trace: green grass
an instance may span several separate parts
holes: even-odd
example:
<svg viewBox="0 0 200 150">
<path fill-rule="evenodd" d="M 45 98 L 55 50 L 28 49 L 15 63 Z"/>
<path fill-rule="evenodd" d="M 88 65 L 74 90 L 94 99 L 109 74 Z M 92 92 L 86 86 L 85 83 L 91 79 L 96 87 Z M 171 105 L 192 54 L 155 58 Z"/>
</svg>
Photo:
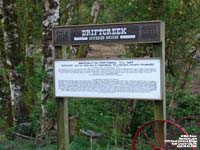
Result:
<svg viewBox="0 0 200 150">
<path fill-rule="evenodd" d="M 8 140 L 4 138 L 1 138 L 0 141 L 0 150 L 54 150 L 56 149 L 56 145 L 50 144 L 45 145 L 47 146 L 43 146 L 41 147 L 39 146 L 35 143 L 31 141 L 25 140 L 20 140 L 14 141 Z"/>
<path fill-rule="evenodd" d="M 39 146 L 35 143 L 33 141 L 25 140 L 21 140 L 23 139 L 12 141 L 5 138 L 0 138 L 0 150 L 56 150 L 57 146 L 52 144 L 48 144 L 45 146 Z M 104 147 L 100 147 L 97 143 L 93 143 L 93 144 L 92 148 L 91 145 L 87 142 L 89 141 L 84 141 L 83 139 L 79 139 L 79 140 L 75 142 L 76 141 L 71 142 L 69 146 L 69 150 L 122 150 L 122 148 L 119 148 L 108 145 Z"/>
</svg>

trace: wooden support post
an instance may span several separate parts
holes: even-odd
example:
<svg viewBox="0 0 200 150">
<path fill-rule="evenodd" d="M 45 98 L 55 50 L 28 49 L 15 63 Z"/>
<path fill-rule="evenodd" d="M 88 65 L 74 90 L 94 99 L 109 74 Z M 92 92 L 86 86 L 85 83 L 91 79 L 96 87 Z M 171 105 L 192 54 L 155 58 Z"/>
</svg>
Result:
<svg viewBox="0 0 200 150">
<path fill-rule="evenodd" d="M 162 89 L 163 105 L 163 119 L 167 120 L 166 119 L 166 88 L 165 81 L 166 83 L 165 78 L 165 24 L 166 23 L 162 22 L 161 26 L 161 30 L 162 46 L 162 57 L 161 55 L 162 59 L 162 77 L 163 75 L 162 80 Z"/>
<path fill-rule="evenodd" d="M 57 146 L 58 144 L 57 150 L 68 150 L 69 140 L 69 132 L 68 109 L 68 100 L 65 98 L 56 98 L 57 108 Z M 61 47 L 56 47 L 56 58 L 61 59 L 61 58 L 65 58 L 64 48 L 61 49 Z"/>
<path fill-rule="evenodd" d="M 154 57 L 160 57 L 161 59 L 161 77 L 161 84 L 162 90 L 161 88 L 162 97 L 162 101 L 154 101 L 154 119 L 157 120 L 166 120 L 166 106 L 165 89 L 165 26 L 163 22 L 162 21 L 161 28 L 161 44 L 154 44 L 153 58 Z M 156 127 L 158 131 L 159 136 L 163 142 L 164 145 L 164 140 L 166 137 L 166 128 L 164 125 L 164 137 L 163 134 L 163 125 L 161 124 Z"/>
<path fill-rule="evenodd" d="M 68 101 L 66 99 L 62 98 L 58 98 L 56 99 L 57 103 L 57 128 L 58 132 L 57 136 L 58 140 L 58 148 L 56 149 L 61 150 L 68 150 L 69 141 L 68 124 Z"/>
</svg>

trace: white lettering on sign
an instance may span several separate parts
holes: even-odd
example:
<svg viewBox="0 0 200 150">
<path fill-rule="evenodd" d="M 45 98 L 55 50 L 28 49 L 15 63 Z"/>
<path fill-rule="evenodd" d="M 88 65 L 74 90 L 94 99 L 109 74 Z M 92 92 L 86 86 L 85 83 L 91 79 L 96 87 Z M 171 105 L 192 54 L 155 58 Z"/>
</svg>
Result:
<svg viewBox="0 0 200 150">
<path fill-rule="evenodd" d="M 128 29 L 126 28 L 111 28 L 113 29 L 108 28 L 106 29 L 92 29 L 82 30 L 82 34 L 83 38 L 85 36 L 100 36 L 104 35 L 102 36 L 113 35 L 125 35 L 127 34 L 126 30 Z"/>
<path fill-rule="evenodd" d="M 74 40 L 77 41 L 84 41 L 88 40 L 88 37 L 74 37 Z"/>
<path fill-rule="evenodd" d="M 120 40 L 135 39 L 136 37 L 136 35 L 127 35 L 127 28 L 107 28 L 105 29 L 89 29 L 81 30 L 82 32 L 81 37 L 74 37 L 74 41 L 92 41 L 109 40 L 115 40 L 122 39 Z"/>
<path fill-rule="evenodd" d="M 137 37 L 134 35 L 120 35 L 120 39 L 135 39 Z"/>
<path fill-rule="evenodd" d="M 86 97 L 109 98 L 121 98 L 128 99 L 126 98 L 135 99 L 152 99 L 161 100 L 161 78 L 160 59 L 131 59 L 127 60 L 85 60 L 75 61 L 71 60 L 67 61 L 55 61 L 54 65 L 55 75 L 55 97 Z"/>
</svg>

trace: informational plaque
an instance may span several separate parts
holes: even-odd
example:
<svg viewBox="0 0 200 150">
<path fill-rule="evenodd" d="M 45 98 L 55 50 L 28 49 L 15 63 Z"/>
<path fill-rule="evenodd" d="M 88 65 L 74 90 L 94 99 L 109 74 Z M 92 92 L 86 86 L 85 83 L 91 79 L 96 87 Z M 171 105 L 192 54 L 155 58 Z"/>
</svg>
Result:
<svg viewBox="0 0 200 150">
<path fill-rule="evenodd" d="M 54 27 L 53 30 L 53 43 L 55 46 L 68 45 L 94 44 L 117 43 L 149 43 L 160 43 L 161 41 L 161 23 L 162 22 L 158 21 L 150 22 L 140 22 L 132 23 L 114 24 L 92 25 L 74 25 L 58 27 Z"/>
<path fill-rule="evenodd" d="M 58 97 L 71 97 L 104 98 L 109 98 L 132 99 L 144 99 L 161 100 L 161 63 L 160 59 L 138 59 L 108 60 L 105 59 L 101 60 L 56 60 L 54 63 L 54 74 L 55 96 Z"/>
</svg>

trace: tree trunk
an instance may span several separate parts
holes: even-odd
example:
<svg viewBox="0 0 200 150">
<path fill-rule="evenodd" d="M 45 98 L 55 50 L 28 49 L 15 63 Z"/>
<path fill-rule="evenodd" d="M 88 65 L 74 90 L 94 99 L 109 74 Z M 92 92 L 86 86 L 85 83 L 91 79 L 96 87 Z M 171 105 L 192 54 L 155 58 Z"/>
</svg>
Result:
<svg viewBox="0 0 200 150">
<path fill-rule="evenodd" d="M 93 4 L 91 12 L 91 16 L 93 21 L 92 20 L 93 24 L 96 24 L 99 13 L 102 0 L 95 0 L 95 2 Z"/>
<path fill-rule="evenodd" d="M 21 48 L 20 41 L 16 11 L 16 4 L 15 0 L 3 0 L 1 1 L 2 5 L 2 21 L 4 40 L 4 49 L 5 49 L 4 53 L 7 67 L 10 69 L 10 76 L 9 80 L 10 84 L 11 102 L 12 105 L 13 123 L 16 124 L 22 121 L 24 115 L 23 111 L 23 94 L 22 96 L 24 86 L 23 71 L 23 67 L 22 63 L 23 57 L 23 52 Z"/>
<path fill-rule="evenodd" d="M 33 12 L 33 5 L 32 0 L 26 0 L 25 2 L 26 8 L 25 19 L 23 20 L 27 21 L 25 23 L 25 46 L 26 54 L 25 52 L 26 57 L 32 57 L 33 50 L 32 35 L 33 31 L 32 33 L 33 29 L 33 25 L 32 21 L 33 22 L 32 18 Z"/>
<path fill-rule="evenodd" d="M 1 72 L 0 75 L 0 104 L 1 108 L 8 108 L 6 109 L 2 109 L 0 112 L 0 116 L 5 118 L 6 124 L 5 123 L 4 127 L 11 127 L 13 123 L 11 105 L 9 89 L 9 83 L 8 83 L 6 78 L 7 74 L 7 72 Z M 0 22 L 0 68 L 5 68 L 6 61 L 4 43 L 4 39 L 2 29 L 2 22 Z M 0 0 L 0 20 L 2 20 L 3 16 L 3 12 L 2 10 L 3 6 L 3 2 L 4 1 Z"/>
<path fill-rule="evenodd" d="M 90 22 L 91 21 L 90 23 L 96 24 L 97 22 L 97 18 L 99 14 L 102 0 L 95 0 L 91 9 L 91 18 Z M 88 52 L 90 49 L 89 45 L 81 45 L 83 46 L 73 47 L 75 49 L 71 49 L 74 51 L 72 52 L 76 54 L 76 58 L 83 58 L 87 57 Z"/>
<path fill-rule="evenodd" d="M 25 66 L 26 70 L 25 75 L 25 90 L 26 106 L 28 110 L 29 114 L 31 111 L 33 110 L 31 110 L 35 102 L 35 93 L 31 87 L 33 86 L 29 85 L 34 82 L 34 60 L 32 55 L 33 51 L 32 35 L 33 27 L 33 22 L 32 18 L 33 12 L 33 4 L 32 0 L 25 0 L 25 2 L 26 12 L 24 17 L 25 23 L 24 39 L 25 51 Z"/>
<path fill-rule="evenodd" d="M 52 64 L 55 53 L 55 49 L 52 44 L 52 30 L 53 26 L 58 25 L 60 16 L 59 14 L 60 2 L 59 0 L 43 0 L 43 23 L 42 21 L 43 29 L 42 49 L 43 57 L 43 63 L 42 68 L 45 75 L 44 76 L 42 80 L 41 98 L 42 104 L 41 106 L 42 110 L 42 125 L 41 127 L 43 131 L 43 129 L 47 118 L 46 115 L 46 104 L 47 100 L 51 100 L 53 98 L 52 93 L 52 89 L 53 69 L 53 64 Z"/>
<path fill-rule="evenodd" d="M 67 11 L 66 24 L 69 25 L 72 23 L 72 18 L 74 13 L 74 9 L 75 1 L 73 0 L 69 0 L 67 7 Z"/>
<path fill-rule="evenodd" d="M 6 57 L 4 57 L 5 55 L 4 44 L 3 40 L 4 41 L 3 37 L 2 26 L 2 22 L 0 22 L 0 59 L 1 57 L 0 62 L 0 67 L 4 66 L 5 61 L 6 62 L 4 58 Z M 3 6 L 2 0 L 0 0 L 0 20 L 2 20 L 3 16 L 3 12 L 2 11 L 3 7 L 2 4 Z"/>
</svg>

